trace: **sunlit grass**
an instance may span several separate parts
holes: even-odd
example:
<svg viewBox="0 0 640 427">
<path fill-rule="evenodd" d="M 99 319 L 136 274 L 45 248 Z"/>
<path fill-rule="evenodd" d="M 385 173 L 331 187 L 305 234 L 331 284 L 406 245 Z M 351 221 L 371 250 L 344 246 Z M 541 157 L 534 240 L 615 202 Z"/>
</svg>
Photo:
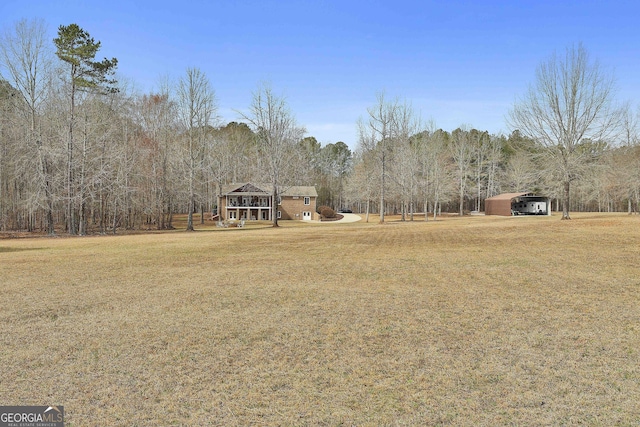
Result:
<svg viewBox="0 0 640 427">
<path fill-rule="evenodd" d="M 144 235 L 0 240 L 0 392 L 3 404 L 64 404 L 68 425 L 574 425 L 633 425 L 640 417 L 640 217 L 618 214 L 575 214 L 572 222 L 551 218 L 450 217 L 434 222 L 401 222 L 392 216 L 387 223 L 321 224 L 282 221 L 279 230 L 256 222 L 243 229 L 218 229 L 210 222 L 194 233 L 168 232 Z"/>
</svg>

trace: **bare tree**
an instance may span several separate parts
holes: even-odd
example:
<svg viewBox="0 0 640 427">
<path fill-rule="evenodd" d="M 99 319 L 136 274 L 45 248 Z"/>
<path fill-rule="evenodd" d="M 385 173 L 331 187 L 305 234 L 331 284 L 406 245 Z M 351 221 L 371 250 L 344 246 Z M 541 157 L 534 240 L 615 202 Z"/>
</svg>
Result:
<svg viewBox="0 0 640 427">
<path fill-rule="evenodd" d="M 15 166 L 14 156 L 11 149 L 15 145 L 13 135 L 11 123 L 15 121 L 15 108 L 13 108 L 14 100 L 17 95 L 16 90 L 4 80 L 0 78 L 0 230 L 4 231 L 9 228 L 9 213 L 13 211 L 11 199 L 9 196 L 10 188 L 9 182 L 16 176 L 13 170 Z"/>
<path fill-rule="evenodd" d="M 434 221 L 436 219 L 441 202 L 448 200 L 452 190 L 451 187 L 455 181 L 452 172 L 452 167 L 451 158 L 448 151 L 447 142 L 448 138 L 446 132 L 436 128 L 435 124 L 432 120 L 428 125 L 428 130 L 424 131 L 419 135 L 417 140 L 419 148 L 416 155 L 420 158 L 421 176 L 420 184 L 422 188 L 421 192 L 424 198 L 424 203 L 425 221 L 428 221 L 428 217 L 429 207 L 431 206 Z"/>
<path fill-rule="evenodd" d="M 157 229 L 171 228 L 170 203 L 173 192 L 171 186 L 173 180 L 172 155 L 171 149 L 173 145 L 169 142 L 175 140 L 174 123 L 175 111 L 174 104 L 170 98 L 168 87 L 162 87 L 160 92 L 142 96 L 136 104 L 136 110 L 139 115 L 138 119 L 143 131 L 139 143 L 141 147 L 141 155 L 144 159 L 142 171 L 147 172 L 142 176 L 146 181 L 145 187 L 151 204 L 150 210 Z"/>
<path fill-rule="evenodd" d="M 514 191 L 527 191 L 531 189 L 540 178 L 540 173 L 530 153 L 520 150 L 511 155 L 505 164 L 504 179 L 506 186 Z"/>
<path fill-rule="evenodd" d="M 401 220 L 405 222 L 408 210 L 410 215 L 410 219 L 413 220 L 414 206 L 414 198 L 416 194 L 417 184 L 417 176 L 419 171 L 418 152 L 418 142 L 416 137 L 422 129 L 421 119 L 415 112 L 409 103 L 404 102 L 397 105 L 394 116 L 392 131 L 392 137 L 394 144 L 395 152 L 393 166 L 391 169 L 391 175 L 398 190 L 400 198 L 401 208 Z"/>
<path fill-rule="evenodd" d="M 117 147 L 113 147 L 113 142 L 118 139 L 118 122 L 121 118 L 126 120 L 127 114 L 123 114 L 128 110 L 122 101 L 95 94 L 87 99 L 77 110 L 77 134 L 78 150 L 76 175 L 77 193 L 77 198 L 79 202 L 78 217 L 78 234 L 83 235 L 88 234 L 89 212 L 101 212 L 101 218 L 104 213 L 104 192 L 110 185 L 114 163 L 119 162 Z M 100 232 L 105 233 L 104 221 L 100 221 Z M 111 98 L 122 98 L 121 94 L 112 94 Z M 115 106 L 120 111 L 115 111 Z"/>
<path fill-rule="evenodd" d="M 452 132 L 449 146 L 451 155 L 456 168 L 456 179 L 458 191 L 459 211 L 461 217 L 464 213 L 464 201 L 467 194 L 467 182 L 470 176 L 473 157 L 472 134 L 465 126 L 457 129 Z"/>
<path fill-rule="evenodd" d="M 26 145 L 34 155 L 27 158 L 38 163 L 24 169 L 28 174 L 32 170 L 37 171 L 38 191 L 34 189 L 37 193 L 44 193 L 44 206 L 46 214 L 46 227 L 48 234 L 54 234 L 52 175 L 52 165 L 43 141 L 41 123 L 40 125 L 41 106 L 45 99 L 50 81 L 51 75 L 52 53 L 46 42 L 46 26 L 42 20 L 29 21 L 24 20 L 17 22 L 12 32 L 8 30 L 0 36 L 0 62 L 6 70 L 12 84 L 20 96 L 20 101 L 13 104 L 17 106 L 22 106 L 25 118 L 28 123 L 28 132 L 26 132 Z"/>
<path fill-rule="evenodd" d="M 365 222 L 369 222 L 370 209 L 372 199 L 376 196 L 376 192 L 379 190 L 375 164 L 377 160 L 371 151 L 356 150 L 354 161 L 355 164 L 353 172 L 347 180 L 346 189 L 349 199 L 365 203 Z"/>
<path fill-rule="evenodd" d="M 489 135 L 489 143 L 487 148 L 486 179 L 486 190 L 485 197 L 491 197 L 499 193 L 499 184 L 500 166 L 504 159 L 503 146 L 506 140 L 503 135 Z"/>
<path fill-rule="evenodd" d="M 472 162 L 473 176 L 475 187 L 475 201 L 474 210 L 479 211 L 481 210 L 483 195 L 487 185 L 486 179 L 487 175 L 487 169 L 489 162 L 489 154 L 491 147 L 491 138 L 487 131 L 481 132 L 474 129 L 471 132 L 472 154 Z"/>
<path fill-rule="evenodd" d="M 546 153 L 563 187 L 563 212 L 562 219 L 570 219 L 570 188 L 573 181 L 579 178 L 579 169 L 588 160 L 589 150 L 580 150 L 579 145 L 586 139 L 597 141 L 605 139 L 616 129 L 617 113 L 611 109 L 614 93 L 614 79 L 605 73 L 597 62 L 591 62 L 588 53 L 582 45 L 567 49 L 564 56 L 554 55 L 538 67 L 536 74 L 536 80 L 529 90 L 514 106 L 509 115 L 510 126 L 531 137 L 546 147 Z"/>
<path fill-rule="evenodd" d="M 609 149 L 603 159 L 604 173 L 603 181 L 598 187 L 601 192 L 616 189 L 618 193 L 613 198 L 627 201 L 627 212 L 630 214 L 638 211 L 638 204 L 640 197 L 640 132 L 638 120 L 638 114 L 634 114 L 628 104 L 622 107 L 620 145 Z"/>
<path fill-rule="evenodd" d="M 283 180 L 282 172 L 285 168 L 298 143 L 305 133 L 305 129 L 297 126 L 295 119 L 288 107 L 285 98 L 276 96 L 268 85 L 264 85 L 255 92 L 247 114 L 241 113 L 242 118 L 248 122 L 256 135 L 258 151 L 264 159 L 272 187 L 273 204 L 272 209 L 272 217 L 273 227 L 278 227 L 277 208 L 279 198 L 282 191 L 281 185 Z"/>
<path fill-rule="evenodd" d="M 187 231 L 193 231 L 193 215 L 196 199 L 196 187 L 198 175 L 204 172 L 208 141 L 211 123 L 215 116 L 217 109 L 214 93 L 205 74 L 196 68 L 189 68 L 179 83 L 177 100 L 179 117 L 185 132 L 186 142 L 184 164 L 186 168 L 186 175 L 188 190 L 188 214 Z"/>
<path fill-rule="evenodd" d="M 368 152 L 375 156 L 378 164 L 377 168 L 379 172 L 379 192 L 378 190 L 380 204 L 379 209 L 380 223 L 384 223 L 385 215 L 385 198 L 387 185 L 388 169 L 391 160 L 393 141 L 393 130 L 395 123 L 398 104 L 397 100 L 390 102 L 386 101 L 384 93 L 377 94 L 377 104 L 367 109 L 368 115 L 368 121 L 360 120 L 358 124 L 359 130 L 359 145 L 364 154 Z"/>
<path fill-rule="evenodd" d="M 217 142 L 219 149 L 212 153 L 211 160 L 212 169 L 217 185 L 219 191 L 223 183 L 234 183 L 244 181 L 250 181 L 260 179 L 255 170 L 256 166 L 256 145 L 255 136 L 246 123 L 231 122 L 217 130 L 216 135 Z"/>
</svg>

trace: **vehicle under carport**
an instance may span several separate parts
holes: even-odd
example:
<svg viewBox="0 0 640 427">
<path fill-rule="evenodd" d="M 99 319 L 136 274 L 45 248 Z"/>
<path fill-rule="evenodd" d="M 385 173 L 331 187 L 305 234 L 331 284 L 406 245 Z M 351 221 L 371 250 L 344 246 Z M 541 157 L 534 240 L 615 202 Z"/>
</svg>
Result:
<svg viewBox="0 0 640 427">
<path fill-rule="evenodd" d="M 551 215 L 551 202 L 549 197 L 541 196 L 526 192 L 520 193 L 505 193 L 485 199 L 485 215 L 492 215 L 511 216 L 518 215 Z"/>
</svg>

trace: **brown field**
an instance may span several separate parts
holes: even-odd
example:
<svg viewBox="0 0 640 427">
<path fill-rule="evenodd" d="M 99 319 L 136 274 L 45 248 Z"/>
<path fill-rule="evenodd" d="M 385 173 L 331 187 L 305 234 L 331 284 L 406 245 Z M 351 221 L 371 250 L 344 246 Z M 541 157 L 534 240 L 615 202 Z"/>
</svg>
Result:
<svg viewBox="0 0 640 427">
<path fill-rule="evenodd" d="M 242 229 L 217 229 L 209 224 L 196 233 L 175 232 L 107 237 L 0 239 L 0 405 L 65 405 L 67 426 L 244 425 L 322 426 L 435 425 L 637 425 L 640 421 L 640 217 L 621 214 L 573 214 L 573 221 L 560 221 L 558 217 L 478 217 L 448 218 L 435 222 L 320 224 L 283 223 L 279 230 L 257 223 Z"/>
</svg>

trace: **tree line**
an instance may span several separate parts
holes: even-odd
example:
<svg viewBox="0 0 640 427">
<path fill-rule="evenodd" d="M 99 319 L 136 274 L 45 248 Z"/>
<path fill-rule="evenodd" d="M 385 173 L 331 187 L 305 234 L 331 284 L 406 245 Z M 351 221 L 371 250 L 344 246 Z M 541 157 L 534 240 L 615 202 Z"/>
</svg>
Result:
<svg viewBox="0 0 640 427">
<path fill-rule="evenodd" d="M 533 192 L 553 198 L 557 210 L 562 210 L 562 219 L 570 219 L 569 210 L 585 210 L 638 212 L 640 197 L 640 148 L 638 134 L 638 115 L 631 111 L 629 104 L 617 104 L 614 80 L 588 53 L 582 45 L 568 47 L 563 54 L 555 54 L 538 66 L 535 80 L 527 91 L 514 105 L 507 120 L 514 131 L 508 136 L 492 134 L 463 126 L 449 133 L 437 128 L 431 123 L 424 123 L 409 102 L 388 98 L 382 93 L 359 122 L 360 137 L 351 190 L 355 198 L 359 192 L 368 216 L 372 200 L 377 197 L 381 223 L 390 204 L 405 219 L 417 211 L 432 212 L 434 217 L 441 211 L 457 211 L 461 216 L 467 211 L 483 211 L 485 199 L 503 192 Z"/>
<path fill-rule="evenodd" d="M 465 214 L 475 211 L 483 212 L 486 198 L 507 192 L 531 192 L 552 198 L 553 209 L 562 212 L 565 187 L 562 172 L 552 160 L 546 147 L 516 130 L 508 135 L 494 134 L 463 126 L 450 132 L 431 127 L 408 137 L 390 137 L 383 143 L 377 142 L 372 134 L 380 119 L 369 117 L 358 148 L 355 153 L 354 168 L 347 185 L 348 198 L 364 214 L 385 212 L 399 214 L 403 220 L 413 220 L 415 213 L 420 212 L 420 219 L 434 219 L 442 212 Z M 582 157 L 576 162 L 573 174 L 569 211 L 625 211 L 637 213 L 640 199 L 640 146 L 635 138 L 632 143 L 608 144 L 601 141 L 582 140 L 575 156 Z"/>
<path fill-rule="evenodd" d="M 319 205 L 354 209 L 369 214 L 401 213 L 403 219 L 411 219 L 420 211 L 426 220 L 443 212 L 483 211 L 485 198 L 504 192 L 531 191 L 550 196 L 567 212 L 571 210 L 637 210 L 640 194 L 640 151 L 637 134 L 637 117 L 627 108 L 611 108 L 612 88 L 581 47 L 569 49 L 566 58 L 554 58 L 542 65 L 537 84 L 515 105 L 509 118 L 514 131 L 508 135 L 496 135 L 466 126 L 448 132 L 422 120 L 409 103 L 381 94 L 358 123 L 359 141 L 354 153 L 343 141 L 322 145 L 297 123 L 284 98 L 275 94 L 268 85 L 259 86 L 247 111 L 235 122 L 220 124 L 216 94 L 205 72 L 189 67 L 177 82 L 163 81 L 150 93 L 135 93 L 116 80 L 117 58 L 96 60 L 102 44 L 77 25 L 59 26 L 56 38 L 48 39 L 44 22 L 22 20 L 0 36 L 0 231 L 20 230 L 85 234 L 89 232 L 115 233 L 117 229 L 172 229 L 175 213 L 188 213 L 187 229 L 193 230 L 194 213 L 200 212 L 200 220 L 215 212 L 217 197 L 223 184 L 238 182 L 262 182 L 270 184 L 275 196 L 289 185 L 316 185 Z"/>
<path fill-rule="evenodd" d="M 248 114 L 239 114 L 241 121 L 219 124 L 215 92 L 205 73 L 196 68 L 188 68 L 177 82 L 161 81 L 158 90 L 141 94 L 130 91 L 114 77 L 118 62 L 116 58 L 96 60 L 101 44 L 76 24 L 59 27 L 57 37 L 52 41 L 47 39 L 46 25 L 41 21 L 23 21 L 3 33 L 0 44 L 0 231 L 21 230 L 85 234 L 91 231 L 115 233 L 117 229 L 173 228 L 174 213 L 188 213 L 187 229 L 193 230 L 194 212 L 200 212 L 201 221 L 216 210 L 217 197 L 223 184 L 235 182 L 263 182 L 272 185 L 276 195 L 290 185 L 318 184 L 321 203 L 335 205 L 352 151 L 342 142 L 322 146 L 312 137 L 304 137 L 305 129 L 297 123 L 284 98 L 279 96 L 266 84 L 255 91 Z"/>
</svg>

